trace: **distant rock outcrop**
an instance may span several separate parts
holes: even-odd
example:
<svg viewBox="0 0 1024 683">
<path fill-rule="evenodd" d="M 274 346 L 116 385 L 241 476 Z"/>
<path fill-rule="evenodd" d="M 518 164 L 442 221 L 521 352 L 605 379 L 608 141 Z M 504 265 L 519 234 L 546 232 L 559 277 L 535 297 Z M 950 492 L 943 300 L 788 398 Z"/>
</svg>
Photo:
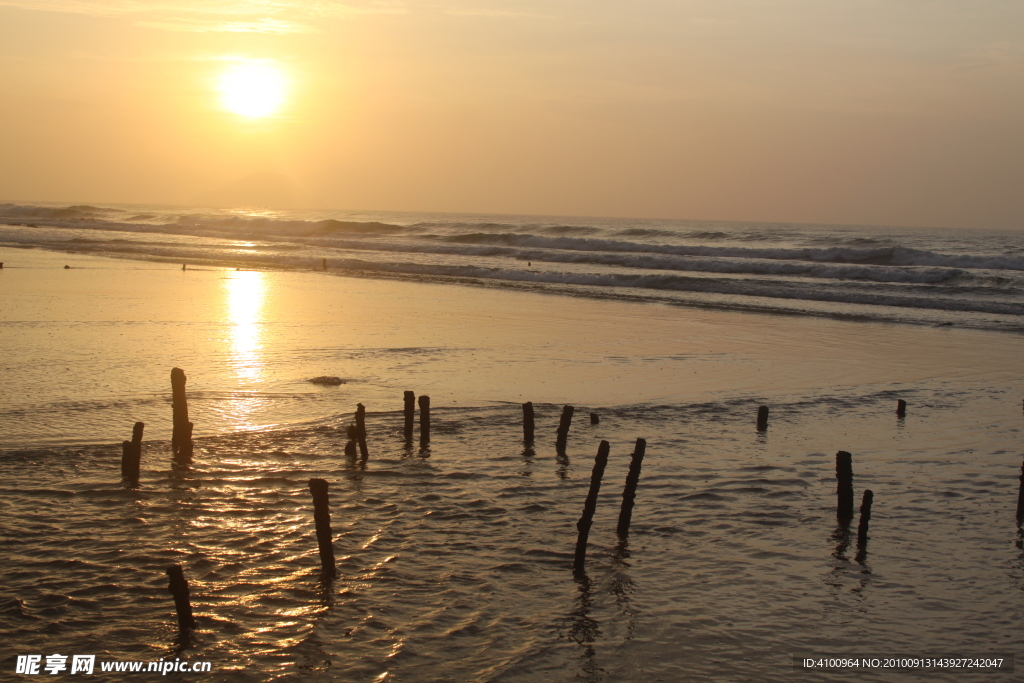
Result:
<svg viewBox="0 0 1024 683">
<path fill-rule="evenodd" d="M 335 376 L 319 376 L 307 380 L 308 382 L 320 385 L 331 386 L 336 386 L 347 383 L 344 380 Z"/>
</svg>

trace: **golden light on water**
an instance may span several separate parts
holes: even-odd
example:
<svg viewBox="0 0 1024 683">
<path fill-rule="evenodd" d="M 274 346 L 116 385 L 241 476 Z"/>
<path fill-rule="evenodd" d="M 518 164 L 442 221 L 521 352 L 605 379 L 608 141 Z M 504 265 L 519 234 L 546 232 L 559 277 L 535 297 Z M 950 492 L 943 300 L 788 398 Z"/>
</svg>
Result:
<svg viewBox="0 0 1024 683">
<path fill-rule="evenodd" d="M 231 361 L 238 379 L 246 381 L 256 381 L 261 378 L 263 365 L 261 340 L 262 334 L 263 312 L 266 290 L 266 281 L 263 273 L 254 271 L 236 271 L 224 280 L 225 291 L 226 319 L 232 324 L 229 331 L 231 348 Z"/>
<path fill-rule="evenodd" d="M 221 105 L 227 110 L 239 115 L 251 118 L 260 118 L 269 116 L 277 112 L 284 103 L 287 93 L 287 79 L 284 72 L 272 62 L 262 61 L 244 61 L 228 65 L 220 75 L 217 87 L 221 96 Z"/>
</svg>

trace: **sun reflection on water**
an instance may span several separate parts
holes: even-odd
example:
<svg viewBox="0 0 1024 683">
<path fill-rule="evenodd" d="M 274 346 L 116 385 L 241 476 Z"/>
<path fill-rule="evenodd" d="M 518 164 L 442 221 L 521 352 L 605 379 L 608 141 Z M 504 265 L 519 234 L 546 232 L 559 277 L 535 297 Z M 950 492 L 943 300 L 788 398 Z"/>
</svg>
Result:
<svg viewBox="0 0 1024 683">
<path fill-rule="evenodd" d="M 262 335 L 263 311 L 266 289 L 264 274 L 256 271 L 237 271 L 223 281 L 225 285 L 226 320 L 232 325 L 229 330 L 231 350 L 231 364 L 237 377 L 244 382 L 255 382 L 261 380 L 263 366 L 262 353 Z"/>
</svg>

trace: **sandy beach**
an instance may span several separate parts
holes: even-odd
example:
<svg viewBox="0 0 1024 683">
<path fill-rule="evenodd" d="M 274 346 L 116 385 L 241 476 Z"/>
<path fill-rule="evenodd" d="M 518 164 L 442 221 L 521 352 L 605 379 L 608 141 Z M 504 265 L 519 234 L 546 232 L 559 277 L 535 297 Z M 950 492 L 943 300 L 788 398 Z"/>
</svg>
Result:
<svg viewBox="0 0 1024 683">
<path fill-rule="evenodd" d="M 307 272 L 181 266 L 32 250 L 4 249 L 2 344 L 5 367 L 3 493 L 7 551 L 5 625 L 23 650 L 66 650 L 121 661 L 180 657 L 214 663 L 209 680 L 368 680 L 621 681 L 699 679 L 834 680 L 835 673 L 792 670 L 793 654 L 1011 654 L 1018 649 L 1024 565 L 1014 522 L 1024 387 L 1018 336 L 1009 333 L 721 311 Z M 875 493 L 870 540 L 865 556 L 836 535 L 834 453 L 853 451 L 857 503 L 866 487 Z M 612 443 L 584 581 L 569 572 L 578 518 L 599 440 Z M 312 476 L 329 480 L 340 575 L 332 584 L 320 580 L 306 481 Z M 193 465 L 171 467 L 169 371 L 185 367 L 197 448 Z M 624 550 L 613 532 L 623 480 L 636 437 L 648 442 L 631 534 Z M 180 563 L 190 580 L 199 629 L 188 644 L 177 638 L 163 571 Z M 401 395 L 407 389 L 431 396 L 434 430 L 428 449 L 406 444 L 401 436 Z M 137 419 L 147 423 L 140 484 L 126 487 L 119 478 L 120 446 Z M 358 401 L 367 405 L 371 459 L 361 466 L 343 456 L 344 432 Z M 578 408 L 565 455 L 555 453 L 554 433 L 563 402 Z M 537 404 L 538 443 L 523 447 L 520 402 Z M 753 418 L 761 403 L 771 407 L 770 427 L 757 432 Z M 325 388 L 305 381 L 322 374 L 342 377 L 343 385 Z M 904 420 L 893 415 L 897 397 L 911 404 Z M 918 680 L 912 672 L 889 672 L 883 680 Z M 961 680 L 961 673 L 934 671 L 931 680 Z"/>
</svg>

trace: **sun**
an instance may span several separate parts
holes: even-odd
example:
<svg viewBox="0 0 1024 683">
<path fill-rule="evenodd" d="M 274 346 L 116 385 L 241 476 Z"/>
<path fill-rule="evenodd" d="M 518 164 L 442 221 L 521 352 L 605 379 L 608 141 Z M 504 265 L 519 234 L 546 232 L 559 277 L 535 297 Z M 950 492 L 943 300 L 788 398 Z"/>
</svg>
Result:
<svg viewBox="0 0 1024 683">
<path fill-rule="evenodd" d="M 287 89 L 286 78 L 282 70 L 270 63 L 259 61 L 249 61 L 229 65 L 220 75 L 218 82 L 218 89 L 221 95 L 221 105 L 230 112 L 243 116 L 253 118 L 267 117 L 275 113 L 283 104 Z"/>
</svg>

